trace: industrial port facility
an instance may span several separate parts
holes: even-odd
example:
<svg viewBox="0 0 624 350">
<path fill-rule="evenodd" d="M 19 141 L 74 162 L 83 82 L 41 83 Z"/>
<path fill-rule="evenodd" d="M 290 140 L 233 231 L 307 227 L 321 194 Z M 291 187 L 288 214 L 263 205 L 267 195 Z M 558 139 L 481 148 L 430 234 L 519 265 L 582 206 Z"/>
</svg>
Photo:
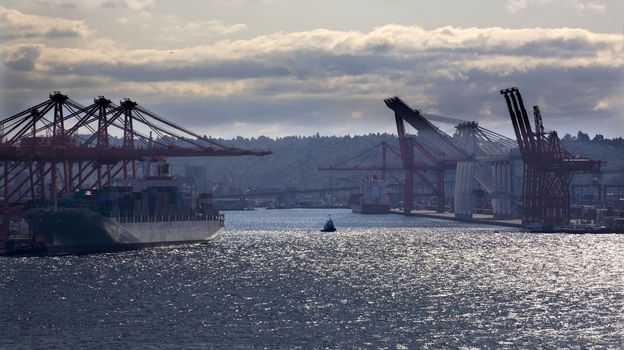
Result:
<svg viewBox="0 0 624 350">
<path fill-rule="evenodd" d="M 624 223 L 620 212 L 602 204 L 586 222 L 595 225 L 578 227 L 571 224 L 570 191 L 573 175 L 584 173 L 599 176 L 604 162 L 572 155 L 560 143 L 557 133 L 546 129 L 538 106 L 533 106 L 532 123 L 518 88 L 500 90 L 509 113 L 516 139 L 512 139 L 482 127 L 478 123 L 427 114 L 411 107 L 399 97 L 388 98 L 384 102 L 393 113 L 397 130 L 399 150 L 386 143 L 379 145 L 382 152 L 381 164 L 377 166 L 350 166 L 345 162 L 320 169 L 378 172 L 380 176 L 367 176 L 365 183 L 367 188 L 352 195 L 352 206 L 355 212 L 366 213 L 389 212 L 392 206 L 384 186 L 389 174 L 400 186 L 400 212 L 414 216 L 419 213 L 414 191 L 416 184 L 428 189 L 432 212 L 428 216 L 468 221 L 482 220 L 484 206 L 490 222 L 511 224 L 538 232 L 621 232 Z M 155 176 L 162 180 L 169 176 L 166 159 L 171 157 L 266 156 L 270 151 L 229 147 L 178 125 L 129 99 L 123 99 L 117 104 L 102 96 L 96 97 L 91 104 L 84 106 L 56 90 L 46 100 L 0 121 L 1 140 L 0 147 L 2 205 L 0 209 L 0 248 L 5 252 L 7 245 L 45 246 L 49 242 L 24 220 L 24 211 L 35 203 L 46 203 L 55 210 L 62 203 L 76 198 L 76 193 L 111 193 L 101 190 L 144 177 Z M 171 218 L 171 193 L 162 198 L 152 200 L 159 203 L 158 209 L 148 209 L 148 216 Z M 117 215 L 123 222 L 140 220 L 136 205 L 116 207 L 107 215 Z M 456 122 L 456 134 L 448 135 L 435 125 L 433 121 Z M 401 166 L 387 166 L 386 160 L 388 153 L 400 159 Z M 452 174 L 452 200 L 449 205 L 447 193 L 449 174 Z M 112 142 L 111 135 L 119 135 L 120 142 Z M 157 175 L 149 174 L 153 165 L 157 167 Z M 144 193 L 145 198 L 136 200 L 150 201 L 148 191 Z M 118 188 L 116 194 L 130 190 Z M 212 194 L 203 194 L 204 200 Z"/>
<path fill-rule="evenodd" d="M 399 97 L 387 98 L 384 103 L 394 112 L 400 151 L 385 143 L 376 146 L 381 150 L 381 162 L 376 165 L 351 163 L 347 161 L 319 169 L 333 171 L 379 171 L 382 181 L 388 179 L 388 173 L 400 188 L 400 209 L 404 214 L 520 227 L 537 232 L 568 232 L 579 233 L 624 232 L 624 222 L 621 208 L 606 204 L 606 187 L 600 184 L 604 162 L 573 155 L 562 146 L 556 132 L 545 129 L 539 106 L 533 106 L 532 124 L 526 109 L 519 88 L 500 90 L 509 113 L 516 139 L 509 138 L 480 126 L 474 121 L 467 121 L 427 114 L 409 106 Z M 578 214 L 571 216 L 571 183 L 575 174 L 588 174 L 598 179 L 598 200 L 588 208 L 575 208 Z M 452 136 L 443 132 L 433 121 L 455 124 L 456 133 Z M 395 155 L 400 158 L 402 167 L 388 166 L 387 155 Z M 416 182 L 428 191 L 414 194 Z M 429 197 L 428 206 L 416 205 L 424 197 Z M 445 193 L 450 186 L 452 193 L 450 201 Z M 449 172 L 453 182 L 448 186 Z M 367 193 L 363 185 L 361 193 Z"/>
<path fill-rule="evenodd" d="M 271 154 L 265 150 L 252 150 L 229 147 L 199 135 L 156 114 L 127 98 L 117 104 L 102 96 L 95 98 L 92 104 L 84 106 L 56 90 L 45 101 L 0 121 L 1 138 L 0 147 L 0 159 L 3 167 L 0 185 L 2 193 L 0 236 L 0 248 L 3 253 L 49 251 L 51 247 L 63 252 L 82 252 L 105 251 L 174 242 L 199 241 L 213 237 L 223 225 L 223 217 L 213 209 L 209 193 L 200 194 L 195 198 L 182 190 L 183 185 L 170 174 L 166 159 L 171 157 L 260 156 Z M 121 136 L 122 143 L 113 144 L 110 136 L 116 133 Z"/>
<path fill-rule="evenodd" d="M 414 163 L 414 148 L 421 149 L 428 159 L 441 165 L 437 169 L 439 179 L 444 177 L 445 164 L 452 163 L 455 167 L 454 212 L 456 218 L 471 220 L 476 199 L 477 185 L 490 195 L 493 219 L 512 219 L 514 204 L 512 200 L 513 181 L 512 160 L 514 149 L 519 148 L 523 163 L 522 194 L 519 205 L 522 223 L 539 231 L 560 229 L 569 226 L 570 195 L 569 190 L 572 176 L 577 173 L 600 173 L 601 162 L 571 155 L 560 144 L 556 131 L 546 132 L 538 106 L 533 107 L 534 126 L 532 128 L 521 94 L 517 88 L 501 90 L 508 108 L 516 137 L 515 141 L 480 127 L 476 122 L 458 123 L 456 137 L 450 137 L 442 132 L 417 110 L 410 108 L 398 97 L 387 99 L 385 104 L 394 111 L 401 148 L 401 157 L 406 170 L 404 197 L 404 211 L 411 212 L 413 203 L 412 184 L 413 174 L 425 170 Z M 443 162 L 429 155 L 433 154 L 415 138 L 405 136 L 405 123 L 414 127 L 422 138 L 429 142 L 430 147 L 441 153 Z M 444 186 L 432 186 L 433 191 L 440 197 Z M 443 206 L 439 202 L 438 211 Z"/>
</svg>

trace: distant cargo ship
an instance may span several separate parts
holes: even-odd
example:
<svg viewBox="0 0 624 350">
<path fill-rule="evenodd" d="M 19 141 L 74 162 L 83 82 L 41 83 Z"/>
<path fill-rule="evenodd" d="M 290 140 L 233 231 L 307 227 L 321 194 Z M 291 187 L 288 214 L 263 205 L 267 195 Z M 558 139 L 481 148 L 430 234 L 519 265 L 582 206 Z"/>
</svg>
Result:
<svg viewBox="0 0 624 350">
<path fill-rule="evenodd" d="M 213 208 L 211 193 L 201 193 L 194 201 L 190 190 L 168 173 L 168 164 L 160 165 L 158 175 L 130 182 L 122 186 L 114 186 L 92 191 L 82 191 L 73 193 L 71 198 L 62 198 L 55 207 L 49 203 L 35 205 L 24 211 L 23 216 L 33 232 L 45 238 L 45 254 L 54 255 L 106 252 L 135 249 L 151 246 L 202 242 L 215 238 L 224 227 L 224 216 Z"/>
<path fill-rule="evenodd" d="M 385 183 L 375 175 L 371 175 L 364 178 L 361 184 L 361 188 L 360 192 L 352 193 L 350 197 L 350 203 L 353 213 L 372 214 L 378 214 L 389 213 L 391 208 L 390 200 L 386 190 Z"/>
</svg>

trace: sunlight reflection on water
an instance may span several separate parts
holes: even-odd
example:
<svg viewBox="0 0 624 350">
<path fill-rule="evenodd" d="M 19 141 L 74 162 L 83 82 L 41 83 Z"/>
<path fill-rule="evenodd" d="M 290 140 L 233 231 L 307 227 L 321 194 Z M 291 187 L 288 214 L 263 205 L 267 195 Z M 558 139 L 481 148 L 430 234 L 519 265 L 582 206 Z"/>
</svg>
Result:
<svg viewBox="0 0 624 350">
<path fill-rule="evenodd" d="M 2 302 L 0 347 L 88 347 L 137 346 L 158 348 L 249 347 L 432 347 L 534 347 L 621 346 L 624 342 L 624 235 L 538 235 L 497 228 L 391 215 L 363 216 L 344 210 L 260 210 L 252 212 L 226 212 L 226 230 L 219 240 L 202 245 L 159 248 L 123 253 L 47 258 L 1 258 L 0 295 Z M 335 234 L 318 232 L 329 213 L 339 229 Z"/>
</svg>

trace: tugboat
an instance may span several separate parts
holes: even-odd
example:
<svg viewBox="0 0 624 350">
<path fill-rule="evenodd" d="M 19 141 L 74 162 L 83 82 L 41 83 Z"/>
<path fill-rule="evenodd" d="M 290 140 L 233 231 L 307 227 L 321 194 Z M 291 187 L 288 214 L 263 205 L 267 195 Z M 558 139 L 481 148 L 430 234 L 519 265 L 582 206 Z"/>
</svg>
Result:
<svg viewBox="0 0 624 350">
<path fill-rule="evenodd" d="M 333 221 L 330 216 L 324 225 L 323 230 L 322 228 L 321 232 L 335 232 L 336 230 Z"/>
</svg>

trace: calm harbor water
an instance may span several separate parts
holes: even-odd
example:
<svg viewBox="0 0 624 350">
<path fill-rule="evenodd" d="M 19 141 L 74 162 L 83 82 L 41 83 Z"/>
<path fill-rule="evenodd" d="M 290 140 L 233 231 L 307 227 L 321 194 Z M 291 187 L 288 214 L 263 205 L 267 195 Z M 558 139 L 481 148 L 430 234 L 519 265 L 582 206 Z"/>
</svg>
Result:
<svg viewBox="0 0 624 350">
<path fill-rule="evenodd" d="M 0 348 L 283 348 L 436 348 L 455 347 L 504 348 L 624 346 L 624 235 L 591 235 L 527 234 L 516 230 L 394 215 L 366 216 L 343 210 L 261 210 L 250 212 L 226 212 L 226 229 L 221 238 L 209 244 L 151 249 L 123 253 L 45 258 L 0 258 Z M 318 232 L 330 213 L 340 231 L 333 233 Z"/>
</svg>

